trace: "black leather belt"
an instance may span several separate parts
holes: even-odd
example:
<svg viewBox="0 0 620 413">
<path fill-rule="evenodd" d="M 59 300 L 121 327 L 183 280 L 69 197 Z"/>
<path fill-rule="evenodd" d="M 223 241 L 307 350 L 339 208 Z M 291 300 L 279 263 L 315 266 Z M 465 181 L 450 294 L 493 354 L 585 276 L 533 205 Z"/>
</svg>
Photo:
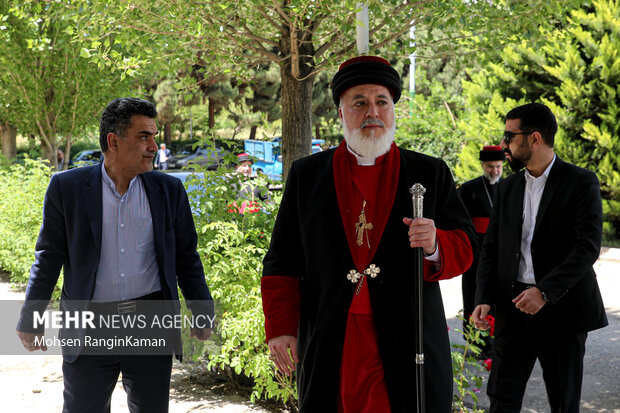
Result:
<svg viewBox="0 0 620 413">
<path fill-rule="evenodd" d="M 91 302 L 90 309 L 96 312 L 124 314 L 136 312 L 137 306 L 136 301 L 147 300 L 163 300 L 163 294 L 161 290 L 136 298 L 123 301 L 101 302 Z"/>
<path fill-rule="evenodd" d="M 515 281 L 513 284 L 514 289 L 519 291 L 523 291 L 530 288 L 535 287 L 536 284 L 523 283 L 518 281 Z"/>
</svg>

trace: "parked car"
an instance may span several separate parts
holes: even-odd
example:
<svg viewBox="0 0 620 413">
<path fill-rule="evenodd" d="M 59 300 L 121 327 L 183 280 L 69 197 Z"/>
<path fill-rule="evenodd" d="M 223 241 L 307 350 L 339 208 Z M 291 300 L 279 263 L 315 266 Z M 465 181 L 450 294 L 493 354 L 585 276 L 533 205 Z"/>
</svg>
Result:
<svg viewBox="0 0 620 413">
<path fill-rule="evenodd" d="M 84 150 L 77 153 L 69 162 L 69 168 L 73 168 L 80 167 L 97 164 L 103 160 L 103 155 L 100 149 L 92 149 L 90 150 Z"/>
<path fill-rule="evenodd" d="M 321 139 L 312 139 L 311 146 L 312 154 L 314 154 L 323 150 L 321 146 L 325 144 L 325 140 Z"/>
<path fill-rule="evenodd" d="M 311 141 L 311 153 L 314 154 L 323 150 L 321 146 L 325 144 L 325 139 L 318 139 L 312 138 Z M 279 142 L 281 145 L 282 138 L 280 137 L 276 137 L 271 140 L 271 141 L 275 142 Z"/>
<path fill-rule="evenodd" d="M 168 168 L 173 169 L 181 169 L 186 167 L 192 163 L 202 166 L 206 166 L 207 170 L 215 170 L 224 163 L 224 158 L 227 153 L 227 151 L 219 147 L 214 148 L 202 147 L 193 148 L 192 145 L 188 145 L 168 159 Z"/>
<path fill-rule="evenodd" d="M 282 180 L 282 157 L 280 153 L 280 142 L 276 141 L 270 141 L 248 140 L 250 139 L 244 141 L 244 151 L 253 157 L 252 171 L 252 175 L 265 174 L 269 179 L 276 180 Z"/>
<path fill-rule="evenodd" d="M 282 137 L 276 137 L 270 141 L 248 140 L 244 141 L 244 151 L 253 157 L 252 171 L 253 175 L 264 174 L 270 179 L 275 180 L 282 180 L 282 172 L 283 168 L 282 164 L 281 147 Z M 326 142 L 321 139 L 312 139 L 311 150 L 312 154 L 322 151 L 321 145 Z"/>
</svg>

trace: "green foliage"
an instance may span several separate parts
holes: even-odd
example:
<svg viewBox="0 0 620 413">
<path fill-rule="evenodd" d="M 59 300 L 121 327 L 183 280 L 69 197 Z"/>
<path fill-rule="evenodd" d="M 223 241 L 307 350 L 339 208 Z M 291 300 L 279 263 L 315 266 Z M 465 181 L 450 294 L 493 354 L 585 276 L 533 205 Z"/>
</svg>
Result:
<svg viewBox="0 0 620 413">
<path fill-rule="evenodd" d="M 453 379 L 457 388 L 457 392 L 454 396 L 453 409 L 460 413 L 469 412 L 476 413 L 484 411 L 477 408 L 478 398 L 483 382 L 483 378 L 480 374 L 484 369 L 476 358 L 481 352 L 481 348 L 484 344 L 482 337 L 488 336 L 489 332 L 476 329 L 472 322 L 468 321 L 463 331 L 455 329 L 456 332 L 464 335 L 465 340 L 464 344 L 453 343 L 452 359 Z M 461 309 L 458 314 L 457 318 L 464 322 Z M 471 411 L 467 406 L 471 403 L 472 404 Z"/>
<path fill-rule="evenodd" d="M 267 251 L 279 201 L 279 194 L 272 193 L 272 200 L 261 202 L 259 212 L 241 214 L 237 212 L 243 202 L 259 201 L 251 197 L 253 186 L 266 187 L 268 182 L 260 177 L 247 182 L 238 174 L 220 170 L 214 173 L 205 172 L 205 180 L 197 178 L 188 180 L 189 194 L 194 210 L 199 212 L 195 217 L 199 240 L 198 251 L 202 259 L 208 284 L 215 299 L 221 307 L 221 315 L 218 320 L 217 331 L 220 346 L 219 351 L 208 353 L 209 367 L 219 369 L 234 381 L 239 381 L 243 376 L 253 380 L 252 402 L 261 399 L 274 399 L 293 406 L 296 395 L 295 382 L 275 374 L 275 366 L 269 359 L 265 339 L 260 282 L 262 271 L 262 259 Z M 240 194 L 244 185 L 248 186 L 247 196 Z"/>
<path fill-rule="evenodd" d="M 76 38 L 98 39 L 82 49 L 83 55 L 103 68 L 118 69 L 124 74 L 134 75 L 147 72 L 172 73 L 192 67 L 205 74 L 204 79 L 195 79 L 201 88 L 208 88 L 222 76 L 247 80 L 258 65 L 273 63 L 279 66 L 281 78 L 283 173 L 285 177 L 292 161 L 308 154 L 312 133 L 312 88 L 315 77 L 322 71 L 333 73 L 339 63 L 357 53 L 355 47 L 357 1 L 325 2 L 310 0 L 279 0 L 169 2 L 165 0 L 134 0 L 131 5 L 100 0 L 76 0 L 67 5 L 68 15 L 77 27 Z M 438 29 L 421 31 L 415 47 L 428 52 L 450 54 L 455 45 L 465 45 L 494 50 L 513 36 L 534 36 L 537 23 L 546 23 L 558 4 L 542 0 L 532 0 L 528 2 L 500 1 L 495 2 L 451 0 L 441 2 L 385 0 L 370 0 L 365 2 L 369 10 L 370 54 L 381 54 L 393 58 L 411 52 L 414 47 L 408 40 L 409 27 Z"/>
<path fill-rule="evenodd" d="M 316 76 L 312 94 L 312 107 L 314 131 L 313 136 L 318 139 L 325 139 L 326 137 L 338 134 L 341 130 L 340 122 L 337 108 L 332 99 L 332 95 L 330 87 L 331 77 L 329 73 L 322 72 Z"/>
<path fill-rule="evenodd" d="M 442 84 L 435 80 L 426 83 L 431 93 L 427 96 L 418 93 L 413 100 L 408 100 L 412 104 L 410 109 L 404 108 L 406 101 L 399 105 L 397 112 L 398 116 L 395 142 L 400 146 L 443 159 L 453 171 L 457 163 L 463 140 L 461 131 L 456 128 L 457 120 L 451 107 L 460 106 L 459 97 L 449 95 Z M 416 77 L 424 78 L 425 71 L 421 69 L 416 72 Z"/>
<path fill-rule="evenodd" d="M 97 122 L 97 116 L 107 102 L 118 95 L 127 93 L 129 83 L 120 81 L 119 74 L 100 70 L 86 59 L 84 49 L 78 54 L 80 46 L 72 42 L 75 25 L 67 15 L 65 5 L 59 2 L 44 2 L 36 0 L 11 0 L 0 2 L 0 98 L 0 120 L 13 126 L 24 136 L 34 135 L 40 143 L 32 146 L 42 147 L 42 155 L 56 166 L 56 147 L 72 141 L 87 126 Z M 82 37 L 82 41 L 90 45 L 98 42 Z"/>
<path fill-rule="evenodd" d="M 0 166 L 0 230 L 0 268 L 9 272 L 11 281 L 20 284 L 25 284 L 29 277 L 30 268 L 34 259 L 34 248 L 42 220 L 41 213 L 44 195 L 50 178 L 50 168 L 43 163 L 26 157 L 22 163 Z"/>
<path fill-rule="evenodd" d="M 158 120 L 166 124 L 176 121 L 176 116 L 177 106 L 179 99 L 173 80 L 169 79 L 165 79 L 159 82 L 153 95 L 153 97 L 158 113 Z"/>
<path fill-rule="evenodd" d="M 483 145 L 498 145 L 501 141 L 504 128 L 503 116 L 511 109 L 526 102 L 525 100 L 518 101 L 508 98 L 504 99 L 498 92 L 489 93 L 489 89 L 482 87 L 476 87 L 472 84 L 466 82 L 465 96 L 467 100 L 464 107 L 468 109 L 463 111 L 458 126 L 458 130 L 462 133 L 464 145 L 459 156 L 460 162 L 453 170 L 456 181 L 461 183 L 481 175 L 481 168 L 479 158 L 479 152 Z M 477 99 L 481 100 L 488 97 L 489 101 L 477 103 Z M 486 95 L 481 99 L 480 94 Z M 471 84 L 473 89 L 468 89 Z"/>
</svg>

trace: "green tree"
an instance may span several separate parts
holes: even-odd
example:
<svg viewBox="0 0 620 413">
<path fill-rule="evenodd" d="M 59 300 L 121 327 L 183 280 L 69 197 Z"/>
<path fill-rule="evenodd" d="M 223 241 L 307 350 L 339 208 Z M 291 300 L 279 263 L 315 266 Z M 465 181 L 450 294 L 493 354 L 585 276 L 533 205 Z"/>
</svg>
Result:
<svg viewBox="0 0 620 413">
<path fill-rule="evenodd" d="M 72 43 L 74 23 L 65 17 L 65 6 L 56 2 L 29 1 L 24 2 L 11 0 L 0 3 L 0 96 L 2 100 L 0 107 L 0 122 L 10 125 L 23 135 L 32 135 L 38 138 L 42 155 L 55 167 L 57 163 L 56 152 L 60 144 L 64 144 L 65 154 L 69 156 L 72 142 L 85 126 L 97 122 L 96 116 L 106 101 L 126 90 L 127 82 L 120 82 L 117 73 L 101 72 L 85 58 L 81 57 L 89 53 Z"/>
<path fill-rule="evenodd" d="M 559 127 L 555 147 L 557 153 L 565 160 L 596 172 L 601 183 L 601 189 L 605 204 L 606 217 L 615 227 L 616 232 L 620 229 L 620 95 L 620 3 L 615 0 L 596 0 L 580 8 L 566 11 L 567 17 L 563 23 L 552 29 L 542 28 L 539 33 L 548 40 L 536 45 L 521 40 L 501 51 L 501 62 L 489 64 L 481 71 L 472 75 L 472 81 L 464 83 L 467 113 L 459 127 L 469 139 L 468 146 L 464 149 L 461 166 L 456 170 L 457 175 L 465 179 L 473 175 L 473 171 L 478 169 L 473 156 L 482 144 L 499 143 L 503 126 L 503 115 L 514 106 L 537 100 L 550 106 L 557 118 Z"/>
<path fill-rule="evenodd" d="M 428 95 L 420 93 L 415 95 L 414 99 L 404 98 L 411 104 L 397 111 L 398 121 L 398 127 L 396 131 L 395 142 L 400 146 L 440 158 L 444 160 L 452 170 L 456 167 L 463 144 L 462 131 L 458 130 L 456 116 L 451 107 L 462 107 L 461 95 L 451 95 L 437 78 L 430 81 L 426 80 L 426 71 L 421 68 L 416 71 L 416 78 L 425 81 L 417 83 L 428 90 Z"/>
<path fill-rule="evenodd" d="M 165 79 L 159 82 L 153 95 L 158 114 L 158 119 L 163 126 L 164 135 L 163 138 L 163 142 L 169 147 L 171 146 L 172 136 L 172 124 L 178 121 L 177 110 L 177 106 L 179 98 L 175 86 L 174 80 L 170 79 Z"/>
<path fill-rule="evenodd" d="M 133 73 L 142 65 L 152 65 L 157 61 L 166 66 L 185 64 L 199 53 L 209 66 L 210 74 L 233 73 L 240 76 L 255 64 L 274 63 L 280 67 L 281 87 L 284 176 L 293 160 L 309 154 L 312 131 L 312 91 L 316 75 L 323 70 L 334 71 L 338 62 L 355 54 L 355 38 L 357 1 L 348 0 L 340 2 L 305 0 L 194 1 L 189 3 L 163 0 L 138 0 L 113 2 L 77 0 L 68 4 L 80 18 L 83 32 L 106 41 L 95 47 L 103 58 L 115 63 L 128 73 Z M 425 46 L 434 51 L 449 50 L 454 43 L 470 41 L 492 50 L 512 33 L 529 33 L 535 22 L 544 22 L 557 4 L 541 0 L 525 2 L 504 0 L 495 2 L 451 0 L 442 2 L 386 0 L 367 0 L 370 13 L 369 29 L 371 41 L 370 52 L 386 55 L 391 58 L 402 55 L 409 47 L 406 37 L 410 26 L 439 28 L 450 35 L 446 38 L 435 38 L 432 31 L 427 31 L 426 37 L 416 41 L 419 49 Z"/>
<path fill-rule="evenodd" d="M 312 100 L 313 123 L 315 131 L 314 135 L 316 139 L 330 138 L 337 134 L 340 134 L 340 125 L 338 111 L 333 101 L 331 91 L 329 86 L 332 78 L 328 72 L 324 71 L 317 75 L 313 89 Z M 337 142 L 329 142 L 335 145 Z M 329 136 L 322 136 L 326 133 Z"/>
<path fill-rule="evenodd" d="M 280 84 L 279 71 L 276 65 L 271 64 L 269 65 L 260 65 L 255 69 L 255 73 L 252 77 L 248 85 L 251 91 L 251 96 L 245 100 L 253 113 L 261 114 L 259 122 L 252 125 L 249 139 L 255 139 L 257 129 L 260 124 L 272 122 L 281 118 L 281 106 L 279 105 L 280 93 Z"/>
</svg>

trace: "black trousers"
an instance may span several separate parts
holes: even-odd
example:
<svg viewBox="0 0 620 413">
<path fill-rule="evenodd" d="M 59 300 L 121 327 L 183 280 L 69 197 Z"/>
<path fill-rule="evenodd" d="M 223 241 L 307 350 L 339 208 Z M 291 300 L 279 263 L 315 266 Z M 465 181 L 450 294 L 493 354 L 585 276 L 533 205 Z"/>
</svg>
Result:
<svg viewBox="0 0 620 413">
<path fill-rule="evenodd" d="M 64 400 L 63 413 L 110 413 L 111 397 L 120 373 L 122 373 L 122 383 L 127 395 L 128 408 L 131 413 L 168 413 L 169 394 L 172 360 L 172 355 L 82 355 L 73 363 L 63 362 L 64 388 Z"/>
<path fill-rule="evenodd" d="M 579 413 L 583 372 L 583 362 L 587 332 L 571 335 L 558 333 L 550 330 L 546 324 L 542 323 L 540 317 L 525 314 L 515 309 L 511 314 L 502 335 L 495 338 L 492 366 L 487 389 L 487 393 L 491 402 L 489 413 L 519 413 L 527 384 L 536 360 L 540 362 L 549 402 L 552 413 Z"/>
</svg>

